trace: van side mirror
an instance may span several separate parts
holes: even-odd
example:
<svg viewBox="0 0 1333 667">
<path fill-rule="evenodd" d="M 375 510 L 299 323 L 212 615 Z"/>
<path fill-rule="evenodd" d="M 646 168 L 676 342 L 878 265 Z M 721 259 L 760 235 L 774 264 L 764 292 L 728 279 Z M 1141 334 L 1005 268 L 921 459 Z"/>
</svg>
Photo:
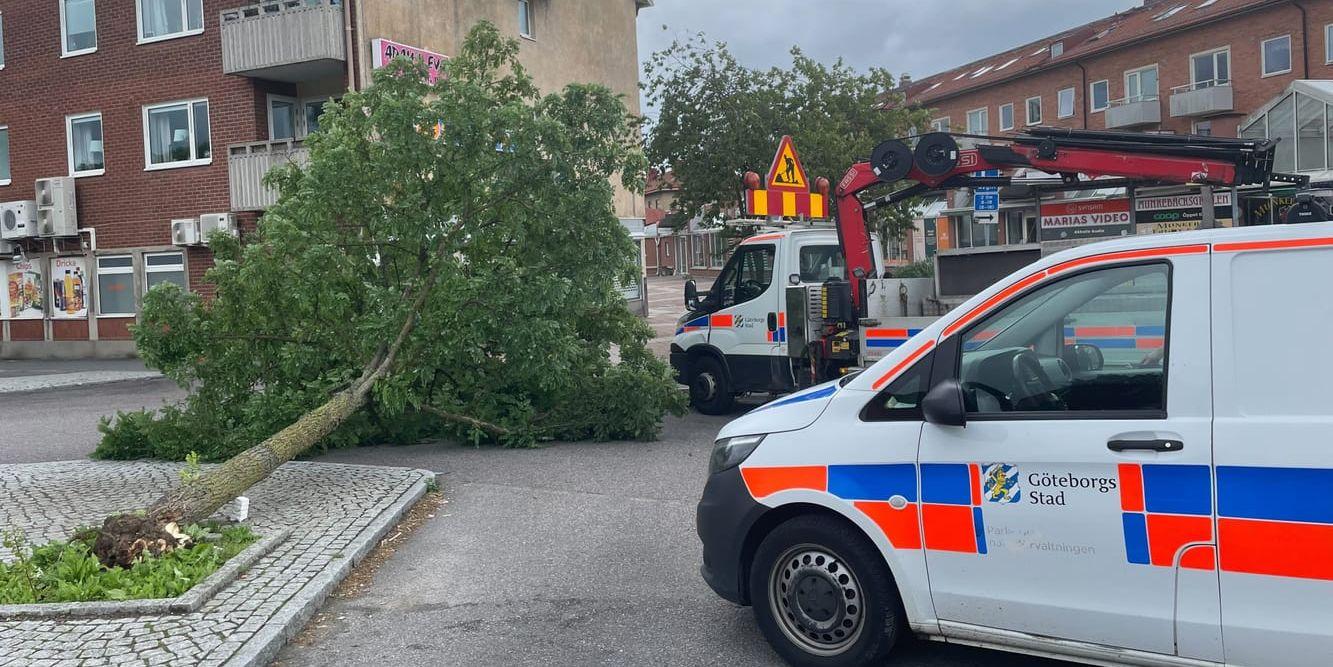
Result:
<svg viewBox="0 0 1333 667">
<path fill-rule="evenodd" d="M 1076 372 L 1091 372 L 1103 370 L 1104 365 L 1104 355 L 1097 346 L 1089 344 L 1074 344 L 1064 346 L 1062 357 L 1067 364 Z"/>
<path fill-rule="evenodd" d="M 684 289 L 684 299 L 686 308 L 692 310 L 696 308 L 698 300 L 697 283 L 692 279 L 685 282 Z"/>
<path fill-rule="evenodd" d="M 958 381 L 954 379 L 947 379 L 942 381 L 929 391 L 922 401 L 922 409 L 925 420 L 930 423 L 943 426 L 953 426 L 964 427 L 966 423 L 966 412 L 964 398 L 964 393 Z"/>
</svg>

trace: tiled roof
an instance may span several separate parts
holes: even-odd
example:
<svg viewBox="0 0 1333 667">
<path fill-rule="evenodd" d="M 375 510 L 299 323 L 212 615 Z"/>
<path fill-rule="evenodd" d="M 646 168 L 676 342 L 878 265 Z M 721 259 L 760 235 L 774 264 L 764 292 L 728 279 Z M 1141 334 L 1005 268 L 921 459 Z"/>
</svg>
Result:
<svg viewBox="0 0 1333 667">
<path fill-rule="evenodd" d="M 651 194 L 652 193 L 665 190 L 676 190 L 680 189 L 680 185 L 673 172 L 669 171 L 663 173 L 653 169 L 648 172 L 646 183 L 645 193 Z"/>
<path fill-rule="evenodd" d="M 1233 14 L 1280 3 L 1285 0 L 1146 0 L 1143 5 L 1009 50 L 908 84 L 905 91 L 908 104 L 927 105 L 938 100 L 1012 79 L 1040 70 L 1071 62 L 1089 55 L 1122 47 Z M 1051 46 L 1059 43 L 1064 52 L 1052 57 Z"/>
</svg>

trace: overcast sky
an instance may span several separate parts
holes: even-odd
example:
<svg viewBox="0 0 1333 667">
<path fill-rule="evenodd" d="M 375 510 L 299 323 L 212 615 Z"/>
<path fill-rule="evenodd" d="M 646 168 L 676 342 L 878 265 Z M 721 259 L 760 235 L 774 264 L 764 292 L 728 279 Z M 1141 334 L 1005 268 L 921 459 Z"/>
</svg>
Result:
<svg viewBox="0 0 1333 667">
<path fill-rule="evenodd" d="M 840 57 L 859 70 L 878 65 L 897 75 L 907 73 L 918 79 L 1141 4 L 1141 0 L 655 0 L 655 6 L 640 11 L 638 22 L 638 45 L 641 62 L 676 39 L 702 31 L 712 40 L 726 42 L 745 66 L 764 68 L 790 63 L 788 52 L 792 45 L 799 45 L 807 55 L 826 63 Z"/>
</svg>

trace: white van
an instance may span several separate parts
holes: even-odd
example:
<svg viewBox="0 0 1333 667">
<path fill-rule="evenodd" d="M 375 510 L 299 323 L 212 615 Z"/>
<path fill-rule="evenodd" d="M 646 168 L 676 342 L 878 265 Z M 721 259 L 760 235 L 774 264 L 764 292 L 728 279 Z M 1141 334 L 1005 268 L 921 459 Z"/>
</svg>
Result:
<svg viewBox="0 0 1333 667">
<path fill-rule="evenodd" d="M 882 662 L 904 631 L 938 640 L 1104 664 L 1179 665 L 1333 665 L 1333 397 L 1333 222 L 1133 237 L 1065 251 L 1025 268 L 957 308 L 865 371 L 770 403 L 726 425 L 717 439 L 696 523 L 704 546 L 703 576 L 721 597 L 754 607 L 759 626 L 780 655 L 795 665 L 858 665 Z"/>
</svg>

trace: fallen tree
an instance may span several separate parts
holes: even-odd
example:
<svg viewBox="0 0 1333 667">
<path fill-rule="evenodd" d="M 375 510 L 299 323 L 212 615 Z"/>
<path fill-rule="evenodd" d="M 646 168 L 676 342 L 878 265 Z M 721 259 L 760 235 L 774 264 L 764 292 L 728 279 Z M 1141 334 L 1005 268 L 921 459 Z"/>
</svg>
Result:
<svg viewBox="0 0 1333 667">
<path fill-rule="evenodd" d="M 633 122 L 617 95 L 598 85 L 571 85 L 558 94 L 540 95 L 516 58 L 517 45 L 482 23 L 431 85 L 421 67 L 400 59 L 376 73 L 374 84 L 326 107 L 319 131 L 308 140 L 310 162 L 269 175 L 281 196 L 245 243 L 219 236 L 211 240 L 217 264 L 207 274 L 215 292 L 207 299 L 163 285 L 149 291 L 135 337 L 142 358 L 191 391 L 183 406 L 125 416 L 106 426 L 100 454 L 110 458 L 148 454 L 178 459 L 193 450 L 222 463 L 165 494 L 142 512 L 107 518 L 94 549 L 104 564 L 125 563 L 175 547 L 176 526 L 204 519 L 284 463 L 312 447 L 436 432 L 519 447 L 546 438 L 652 438 L 664 413 L 684 407 L 667 368 L 644 348 L 650 329 L 627 311 L 615 285 L 635 277 L 635 249 L 613 211 L 613 177 L 638 186 L 644 166 Z"/>
</svg>

